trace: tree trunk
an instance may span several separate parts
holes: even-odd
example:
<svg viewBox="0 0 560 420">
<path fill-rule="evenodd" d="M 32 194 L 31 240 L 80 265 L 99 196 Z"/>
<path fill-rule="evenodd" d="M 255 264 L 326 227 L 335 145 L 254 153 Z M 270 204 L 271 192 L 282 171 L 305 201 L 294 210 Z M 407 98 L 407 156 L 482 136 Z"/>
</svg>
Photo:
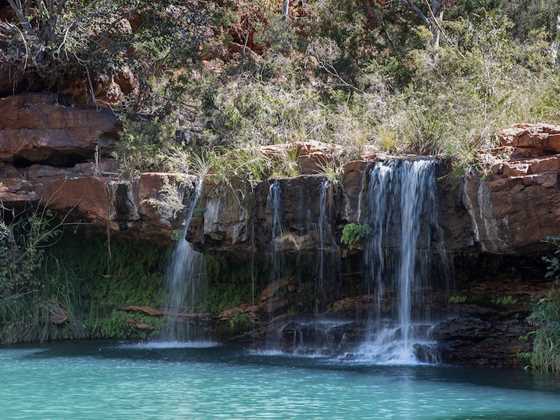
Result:
<svg viewBox="0 0 560 420">
<path fill-rule="evenodd" d="M 560 66 L 560 15 L 558 15 L 557 18 L 555 35 L 555 39 L 551 45 L 552 57 L 556 65 Z"/>
<path fill-rule="evenodd" d="M 441 31 L 440 29 L 443 22 L 443 12 L 444 14 L 443 8 L 442 8 L 439 13 L 440 14 L 436 17 L 436 21 L 432 23 L 433 44 L 436 49 L 439 49 L 441 41 Z"/>
<path fill-rule="evenodd" d="M 290 0 L 284 0 L 283 3 L 283 15 L 285 20 L 289 20 L 289 14 L 290 4 Z"/>
</svg>

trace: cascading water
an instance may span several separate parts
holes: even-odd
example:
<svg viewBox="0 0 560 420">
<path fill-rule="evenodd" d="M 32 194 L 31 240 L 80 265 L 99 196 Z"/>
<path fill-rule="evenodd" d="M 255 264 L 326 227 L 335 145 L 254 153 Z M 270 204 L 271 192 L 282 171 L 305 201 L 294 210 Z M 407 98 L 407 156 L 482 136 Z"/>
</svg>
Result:
<svg viewBox="0 0 560 420">
<path fill-rule="evenodd" d="M 319 268 L 318 283 L 316 286 L 316 290 L 317 300 L 324 298 L 324 294 L 326 279 L 326 267 L 327 235 L 329 234 L 328 205 L 327 200 L 330 187 L 330 183 L 328 180 L 324 180 L 321 184 L 320 191 L 320 202 L 318 226 L 320 246 L 319 253 Z M 316 304 L 316 312 L 318 312 L 318 304 Z"/>
<path fill-rule="evenodd" d="M 273 297 L 276 281 L 280 279 L 283 273 L 283 265 L 282 256 L 278 248 L 278 240 L 282 234 L 282 194 L 280 182 L 275 180 L 270 186 L 267 198 L 267 208 L 272 212 L 271 225 L 271 260 L 270 281 L 268 286 L 271 290 L 267 305 L 267 311 L 271 321 L 274 317 L 274 310 Z M 277 339 L 274 329 L 269 327 L 266 332 L 265 352 L 275 352 L 276 339 Z"/>
<path fill-rule="evenodd" d="M 282 201 L 281 192 L 281 186 L 278 181 L 274 181 L 270 186 L 267 200 L 268 206 L 272 213 L 272 224 L 271 228 L 272 234 L 271 241 L 271 261 L 272 265 L 271 276 L 271 282 L 278 280 L 282 274 L 282 267 L 281 256 L 278 248 L 277 239 L 281 237 L 282 233 L 282 225 L 281 214 L 282 210 L 281 205 Z"/>
<path fill-rule="evenodd" d="M 188 207 L 186 208 L 181 236 L 177 242 L 166 275 L 166 290 L 165 311 L 167 315 L 167 321 L 161 332 L 160 339 L 165 342 L 185 342 L 201 338 L 193 329 L 191 323 L 186 318 L 191 315 L 200 297 L 200 292 L 204 275 L 204 263 L 202 254 L 196 252 L 186 238 L 194 212 L 202 191 L 202 178 L 197 183 L 195 190 L 190 198 Z"/>
<path fill-rule="evenodd" d="M 369 288 L 375 291 L 375 308 L 370 314 L 366 339 L 359 352 L 372 361 L 383 363 L 399 363 L 408 364 L 417 362 L 415 346 L 428 340 L 427 331 L 431 324 L 429 305 L 425 304 L 425 297 L 432 284 L 429 283 L 433 239 L 441 240 L 437 217 L 437 202 L 435 176 L 437 162 L 433 160 L 391 160 L 377 163 L 369 174 L 367 223 L 372 231 L 365 252 L 369 276 Z M 386 309 L 386 297 L 393 298 L 395 304 L 391 311 Z"/>
</svg>

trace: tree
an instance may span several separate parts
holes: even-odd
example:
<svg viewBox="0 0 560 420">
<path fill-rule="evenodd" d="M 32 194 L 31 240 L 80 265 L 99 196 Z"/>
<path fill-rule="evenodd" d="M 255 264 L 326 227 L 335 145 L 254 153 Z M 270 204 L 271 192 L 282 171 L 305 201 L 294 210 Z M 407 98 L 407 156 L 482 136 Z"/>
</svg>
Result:
<svg viewBox="0 0 560 420">
<path fill-rule="evenodd" d="M 430 0 L 432 1 L 424 0 L 419 1 L 411 0 L 400 0 L 400 3 L 404 5 L 414 12 L 430 29 L 432 36 L 432 45 L 437 48 L 440 46 L 441 36 L 444 33 L 442 27 L 443 17 L 445 9 L 453 4 L 455 0 Z M 419 3 L 423 6 L 421 7 L 418 3 Z"/>
</svg>

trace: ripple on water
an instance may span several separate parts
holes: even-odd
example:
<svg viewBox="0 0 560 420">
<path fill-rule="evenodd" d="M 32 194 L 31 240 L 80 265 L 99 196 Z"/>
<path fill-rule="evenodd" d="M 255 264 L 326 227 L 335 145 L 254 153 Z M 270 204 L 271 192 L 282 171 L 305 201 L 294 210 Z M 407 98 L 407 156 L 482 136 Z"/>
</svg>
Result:
<svg viewBox="0 0 560 420">
<path fill-rule="evenodd" d="M 153 343 L 120 344 L 96 342 L 45 346 L 38 355 L 25 350 L 0 349 L 0 419 L 19 419 L 96 420 L 103 418 L 126 420 L 133 418 L 150 419 L 213 418 L 276 418 L 458 420 L 473 419 L 560 420 L 560 383 L 556 382 L 544 388 L 528 373 L 437 367 L 358 367 L 344 363 L 333 366 L 321 360 L 306 358 L 262 358 L 225 346 L 214 349 L 175 350 L 163 348 L 157 351 L 139 351 L 133 350 Z"/>
<path fill-rule="evenodd" d="M 213 341 L 146 341 L 148 342 L 129 343 L 121 344 L 116 347 L 123 349 L 139 349 L 143 350 L 156 349 L 201 349 L 217 347 L 221 346 L 221 343 Z"/>
</svg>

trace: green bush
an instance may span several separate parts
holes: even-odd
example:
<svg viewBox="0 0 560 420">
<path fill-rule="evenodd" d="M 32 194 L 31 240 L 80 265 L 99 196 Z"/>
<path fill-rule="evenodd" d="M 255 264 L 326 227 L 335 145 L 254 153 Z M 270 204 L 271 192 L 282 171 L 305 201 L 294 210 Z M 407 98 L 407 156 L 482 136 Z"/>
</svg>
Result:
<svg viewBox="0 0 560 420">
<path fill-rule="evenodd" d="M 254 325 L 253 321 L 251 319 L 248 314 L 244 313 L 239 313 L 234 316 L 229 322 L 229 326 L 230 330 L 233 334 L 239 334 L 250 330 Z"/>
<path fill-rule="evenodd" d="M 370 227 L 368 225 L 358 224 L 348 224 L 344 226 L 341 239 L 342 243 L 347 247 L 351 249 L 359 247 L 362 241 L 370 235 L 371 231 Z"/>
<path fill-rule="evenodd" d="M 67 229 L 64 233 L 60 232 L 56 244 L 41 242 L 42 246 L 51 245 L 48 249 L 40 249 L 42 259 L 32 268 L 31 283 L 18 283 L 18 288 L 6 287 L 6 282 L 0 284 L 0 341 L 7 342 L 37 341 L 91 337 L 117 337 L 119 331 L 123 332 L 122 339 L 133 335 L 131 326 L 125 325 L 124 314 L 114 311 L 126 305 L 145 305 L 159 307 L 162 303 L 163 279 L 168 251 L 157 247 L 145 247 L 133 241 L 112 240 L 110 244 L 102 237 L 88 237 L 81 234 L 74 234 Z M 61 308 L 69 318 L 62 324 L 51 323 L 51 319 L 56 308 Z"/>
<path fill-rule="evenodd" d="M 531 355 L 531 366 L 535 369 L 542 372 L 550 372 L 560 374 L 560 290 L 556 289 L 549 293 L 547 297 L 542 299 L 536 304 L 530 317 L 530 321 L 534 323 L 538 328 L 535 334 L 533 345 L 533 351 Z"/>
<path fill-rule="evenodd" d="M 126 65 L 138 77 L 141 89 L 116 109 L 123 117 L 123 134 L 117 153 L 124 174 L 174 167 L 182 172 L 194 171 L 195 155 L 207 159 L 217 180 L 247 179 L 251 184 L 269 176 L 297 176 L 297 166 L 289 156 L 277 162 L 258 156 L 257 146 L 289 142 L 316 140 L 344 146 L 346 152 L 341 160 L 357 158 L 366 144 L 391 153 L 433 154 L 452 158 L 458 168 L 481 168 L 480 149 L 494 146 L 497 130 L 517 122 L 560 122 L 560 82 L 552 47 L 559 38 L 555 21 L 560 5 L 517 1 L 447 2 L 438 47 L 433 27 L 401 1 L 382 8 L 356 0 L 305 2 L 289 20 L 283 19 L 278 3 L 268 0 L 232 2 L 171 1 L 159 2 L 120 0 L 115 2 L 99 1 L 41 2 L 41 7 L 25 2 L 22 18 L 13 23 L 22 28 L 1 27 L 6 60 L 18 71 L 25 68 L 44 81 L 45 89 L 54 89 L 77 77 L 87 81 L 113 77 Z M 133 15 L 137 21 L 132 30 L 119 30 L 118 22 Z"/>
<path fill-rule="evenodd" d="M 463 304 L 467 302 L 468 298 L 465 296 L 458 295 L 454 295 L 449 297 L 449 303 L 452 304 Z"/>
</svg>

